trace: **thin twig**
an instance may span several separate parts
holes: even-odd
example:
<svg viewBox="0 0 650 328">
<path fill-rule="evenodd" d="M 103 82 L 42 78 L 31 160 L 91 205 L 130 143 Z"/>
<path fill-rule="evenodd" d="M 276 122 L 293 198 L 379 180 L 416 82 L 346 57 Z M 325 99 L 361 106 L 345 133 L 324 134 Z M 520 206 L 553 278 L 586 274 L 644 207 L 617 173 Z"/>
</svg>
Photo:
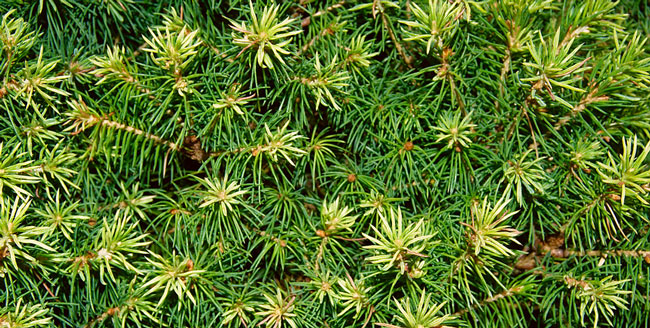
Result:
<svg viewBox="0 0 650 328">
<path fill-rule="evenodd" d="M 345 1 L 340 1 L 340 2 L 328 7 L 323 10 L 320 10 L 312 15 L 310 16 L 313 17 L 317 17 L 332 11 L 333 10 L 342 7 L 345 3 Z"/>
<path fill-rule="evenodd" d="M 463 309 L 453 314 L 456 317 L 464 315 L 470 311 L 475 309 L 497 301 L 504 298 L 515 295 L 523 290 L 523 286 L 515 286 L 503 291 L 500 293 L 488 298 L 483 300 L 480 302 L 475 304 L 469 308 Z"/>
<path fill-rule="evenodd" d="M 396 49 L 405 62 L 409 68 L 413 68 L 411 57 L 407 56 L 404 50 L 402 45 L 400 44 L 395 36 L 393 31 L 390 25 L 390 23 L 384 12 L 383 8 L 380 8 L 379 13 L 382 19 L 383 25 L 396 48 Z M 375 16 L 374 6 L 373 8 L 373 16 Z"/>
</svg>

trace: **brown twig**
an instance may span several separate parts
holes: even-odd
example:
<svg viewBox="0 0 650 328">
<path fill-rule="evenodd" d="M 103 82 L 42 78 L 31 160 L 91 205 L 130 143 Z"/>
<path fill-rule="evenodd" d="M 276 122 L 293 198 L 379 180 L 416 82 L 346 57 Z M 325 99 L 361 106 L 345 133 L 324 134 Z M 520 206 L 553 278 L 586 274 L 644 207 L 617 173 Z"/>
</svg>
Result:
<svg viewBox="0 0 650 328">
<path fill-rule="evenodd" d="M 325 10 L 320 10 L 312 15 L 310 16 L 313 17 L 317 17 L 332 11 L 333 10 L 342 7 L 345 3 L 345 1 L 341 1 L 339 2 L 324 9 Z"/>
<path fill-rule="evenodd" d="M 412 63 L 412 59 L 406 54 L 402 45 L 398 41 L 392 29 L 389 21 L 384 12 L 383 8 L 377 1 L 373 1 L 373 18 L 377 18 L 376 17 L 377 10 L 381 17 L 384 28 L 388 31 L 389 36 L 396 48 L 396 49 L 405 62 L 409 68 L 413 68 Z"/>
<path fill-rule="evenodd" d="M 94 326 L 94 325 L 103 321 L 110 317 L 114 316 L 125 310 L 127 310 L 131 307 L 127 305 L 122 305 L 124 306 L 118 306 L 107 309 L 107 310 L 89 322 L 83 327 L 85 328 L 89 328 Z"/>
<path fill-rule="evenodd" d="M 37 278 L 38 279 L 42 281 L 42 284 L 43 286 L 46 290 L 50 296 L 58 300 L 58 299 L 55 294 L 54 294 L 46 283 L 42 278 L 37 272 L 34 272 L 34 273 Z"/>
<path fill-rule="evenodd" d="M 334 29 L 332 29 L 332 25 L 335 23 L 331 23 L 328 27 L 325 28 L 307 43 L 302 47 L 294 57 L 294 58 L 298 58 L 299 56 L 305 52 L 320 38 L 329 35 L 333 35 L 334 33 Z"/>
<path fill-rule="evenodd" d="M 650 264 L 650 250 L 584 250 L 582 251 L 563 248 L 564 241 L 564 237 L 561 233 L 557 235 L 550 236 L 546 241 L 537 240 L 531 251 L 521 256 L 514 264 L 514 268 L 521 270 L 531 270 L 535 268 L 540 259 L 548 255 L 557 258 L 568 258 L 572 256 L 581 257 L 599 257 L 604 259 L 610 256 L 617 257 L 630 257 L 643 258 L 646 262 Z"/>
<path fill-rule="evenodd" d="M 475 309 L 497 301 L 501 299 L 515 295 L 523 290 L 523 286 L 514 286 L 495 295 L 479 302 L 468 308 L 460 310 L 453 314 L 453 316 L 459 317 L 469 312 L 470 311 Z"/>
<path fill-rule="evenodd" d="M 179 150 L 179 146 L 172 142 L 164 139 L 158 136 L 134 127 L 108 119 L 110 115 L 99 116 L 86 112 L 80 112 L 78 116 L 76 117 L 75 122 L 76 129 L 70 134 L 76 135 L 88 128 L 97 125 L 127 132 L 137 136 L 141 136 L 158 144 L 161 144 L 175 151 Z"/>
<path fill-rule="evenodd" d="M 580 113 L 585 110 L 587 106 L 593 103 L 605 101 L 609 100 L 609 96 L 605 95 L 598 96 L 596 95 L 599 90 L 598 86 L 593 83 L 590 84 L 591 90 L 583 97 L 578 104 L 573 107 L 568 115 L 563 117 L 555 123 L 554 128 L 558 130 L 569 122 Z"/>
</svg>

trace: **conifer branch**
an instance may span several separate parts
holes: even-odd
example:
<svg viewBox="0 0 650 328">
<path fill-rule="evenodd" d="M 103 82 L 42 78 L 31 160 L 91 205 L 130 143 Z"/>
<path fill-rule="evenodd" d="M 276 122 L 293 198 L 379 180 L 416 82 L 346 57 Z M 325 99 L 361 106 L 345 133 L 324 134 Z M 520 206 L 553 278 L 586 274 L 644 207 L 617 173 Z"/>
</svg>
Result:
<svg viewBox="0 0 650 328">
<path fill-rule="evenodd" d="M 299 1 L 294 4 L 252 1 L 176 1 L 169 9 L 152 0 L 102 0 L 91 11 L 83 0 L 38 1 L 28 6 L 0 0 L 0 291 L 0 326 L 23 327 L 67 326 L 96 327 L 106 325 L 156 327 L 168 323 L 184 327 L 330 327 L 362 327 L 419 328 L 486 325 L 504 327 L 528 325 L 643 328 L 648 316 L 650 282 L 645 275 L 649 254 L 650 156 L 650 47 L 646 37 L 648 9 L 636 1 L 570 0 L 340 1 Z"/>
</svg>

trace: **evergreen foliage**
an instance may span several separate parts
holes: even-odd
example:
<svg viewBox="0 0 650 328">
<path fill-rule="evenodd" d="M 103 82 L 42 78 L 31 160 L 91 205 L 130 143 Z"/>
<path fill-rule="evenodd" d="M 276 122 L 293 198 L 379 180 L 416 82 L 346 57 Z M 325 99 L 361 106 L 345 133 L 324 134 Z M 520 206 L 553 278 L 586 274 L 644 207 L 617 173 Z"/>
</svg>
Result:
<svg viewBox="0 0 650 328">
<path fill-rule="evenodd" d="M 0 12 L 0 327 L 381 327 L 422 328 L 445 327 L 646 327 L 650 326 L 650 42 L 650 6 L 646 0 L 414 0 L 249 2 L 236 0 L 2 0 Z"/>
</svg>

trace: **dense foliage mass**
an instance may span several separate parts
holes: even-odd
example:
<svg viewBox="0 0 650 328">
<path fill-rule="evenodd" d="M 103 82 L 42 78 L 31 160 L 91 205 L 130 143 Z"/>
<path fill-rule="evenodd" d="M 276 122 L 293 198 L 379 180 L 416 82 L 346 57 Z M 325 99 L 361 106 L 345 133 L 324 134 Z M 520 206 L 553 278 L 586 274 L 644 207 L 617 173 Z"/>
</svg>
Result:
<svg viewBox="0 0 650 328">
<path fill-rule="evenodd" d="M 2 0 L 0 12 L 0 327 L 382 327 L 648 327 L 650 323 L 650 44 L 650 7 L 646 0 L 569 0 L 289 1 L 280 3 L 207 0 Z"/>
</svg>

